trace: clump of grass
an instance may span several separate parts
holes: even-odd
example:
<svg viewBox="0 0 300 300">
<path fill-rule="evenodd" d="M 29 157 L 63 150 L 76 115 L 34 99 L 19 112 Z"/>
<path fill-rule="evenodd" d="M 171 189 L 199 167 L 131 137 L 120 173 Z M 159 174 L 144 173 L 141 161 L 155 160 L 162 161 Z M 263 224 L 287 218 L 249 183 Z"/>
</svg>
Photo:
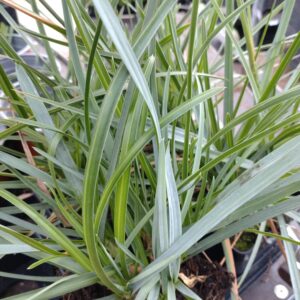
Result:
<svg viewBox="0 0 300 300">
<path fill-rule="evenodd" d="M 19 139 L 25 151 L 14 151 L 2 145 L 0 154 L 1 174 L 11 179 L 0 182 L 0 194 L 10 205 L 1 212 L 0 218 L 8 220 L 11 226 L 0 226 L 0 253 L 5 256 L 20 251 L 36 260 L 30 269 L 47 262 L 72 275 L 48 278 L 49 286 L 12 298 L 17 299 L 49 299 L 98 283 L 109 289 L 115 297 L 143 299 L 176 299 L 176 292 L 192 299 L 200 297 L 178 278 L 182 262 L 223 241 L 229 270 L 234 271 L 227 240 L 238 232 L 299 207 L 299 196 L 293 196 L 299 186 L 300 141 L 299 132 L 299 67 L 285 74 L 300 45 L 300 34 L 290 37 L 284 36 L 295 1 L 288 1 L 272 10 L 256 27 L 251 26 L 251 7 L 253 0 L 239 1 L 236 8 L 230 0 L 226 1 L 226 16 L 221 8 L 222 1 L 211 0 L 205 6 L 194 0 L 187 15 L 178 21 L 176 1 L 136 1 L 136 23 L 130 31 L 121 22 L 116 9 L 118 1 L 94 0 L 96 19 L 90 18 L 83 0 L 62 0 L 63 18 L 45 1 L 31 0 L 32 10 L 25 9 L 8 0 L 0 0 L 35 19 L 39 23 L 37 33 L 8 20 L 13 28 L 23 36 L 36 38 L 47 52 L 46 71 L 40 71 L 25 64 L 1 34 L 0 41 L 4 55 L 16 63 L 16 77 L 21 89 L 15 89 L 11 78 L 0 65 L 0 87 L 15 117 L 0 121 L 8 127 L 0 133 L 1 140 Z M 253 36 L 268 26 L 268 19 L 281 11 L 282 17 L 274 42 L 263 47 L 254 45 Z M 63 45 L 70 51 L 65 74 L 58 67 L 52 43 Z M 226 31 L 224 54 L 211 58 L 213 40 L 222 29 Z M 11 193 L 11 188 L 36 194 L 39 203 L 30 204 Z M 299 274 L 290 262 L 294 295 L 300 295 Z M 233 26 L 240 17 L 245 37 L 237 41 Z M 250 95 L 250 107 L 242 111 L 245 93 Z M 58 33 L 54 39 L 45 34 L 46 25 Z M 14 215 L 24 212 L 33 222 L 25 222 Z M 39 12 L 43 6 L 55 21 L 50 21 Z M 266 50 L 266 62 L 257 63 L 262 50 Z M 234 73 L 234 64 L 238 61 L 244 74 Z M 286 236 L 284 218 L 279 217 L 282 234 Z M 287 256 L 293 260 L 293 247 L 286 246 Z M 237 281 L 231 294 L 234 300 L 238 297 Z M 39 50 L 33 45 L 33 49 L 39 56 Z"/>
</svg>

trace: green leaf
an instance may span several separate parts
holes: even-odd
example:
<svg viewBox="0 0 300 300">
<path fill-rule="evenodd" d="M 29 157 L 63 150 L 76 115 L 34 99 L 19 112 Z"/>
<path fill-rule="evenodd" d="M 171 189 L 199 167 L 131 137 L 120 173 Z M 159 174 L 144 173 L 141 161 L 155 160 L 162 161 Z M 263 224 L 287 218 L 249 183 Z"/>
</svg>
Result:
<svg viewBox="0 0 300 300">
<path fill-rule="evenodd" d="M 290 241 L 285 241 L 285 239 L 291 240 L 288 237 L 287 225 L 284 220 L 283 216 L 278 216 L 278 220 L 282 237 L 284 241 L 283 243 L 286 251 L 287 259 L 288 266 L 294 294 L 295 298 L 295 300 L 299 300 L 300 298 L 300 277 L 297 260 L 296 259 L 295 251 Z M 299 241 L 297 244 L 299 245 Z"/>
<path fill-rule="evenodd" d="M 46 300 L 57 297 L 62 296 L 66 294 L 77 290 L 97 283 L 97 277 L 92 273 L 84 273 L 77 275 L 72 275 L 63 278 L 64 280 L 59 279 L 59 280 L 54 282 L 56 288 L 52 288 L 44 289 L 46 288 L 37 289 L 32 291 L 9 297 L 2 298 L 2 300 L 23 300 L 33 299 L 37 295 L 39 300 Z"/>
<path fill-rule="evenodd" d="M 2 225 L 0 225 L 0 231 L 3 231 L 11 235 L 21 241 L 28 246 L 32 247 L 40 251 L 56 256 L 62 256 L 63 254 L 46 246 L 40 242 L 37 241 L 25 235 L 23 235 L 9 228 Z M 14 247 L 14 245 L 12 245 L 12 250 Z"/>
<path fill-rule="evenodd" d="M 176 285 L 176 289 L 183 295 L 191 299 L 196 300 L 202 300 L 199 296 L 185 285 L 181 282 L 179 281 Z"/>
<path fill-rule="evenodd" d="M 169 246 L 176 242 L 182 234 L 182 223 L 180 205 L 178 194 L 174 173 L 173 174 L 170 152 L 169 146 L 166 151 L 165 158 L 165 169 L 166 167 L 165 174 L 166 185 L 168 200 L 168 216 L 169 222 L 168 227 L 169 225 Z M 176 262 L 170 265 L 170 272 L 171 278 L 175 280 L 178 276 L 180 267 L 180 260 L 177 260 Z"/>
<path fill-rule="evenodd" d="M 267 237 L 271 237 L 276 239 L 279 240 L 287 241 L 288 242 L 296 245 L 300 245 L 300 242 L 291 238 L 286 237 L 279 234 L 272 233 L 259 230 L 253 229 L 247 229 L 244 231 L 249 232 L 262 235 Z"/>
<path fill-rule="evenodd" d="M 152 230 L 152 244 L 154 253 L 156 257 L 162 253 L 169 247 L 169 243 L 168 220 L 166 194 L 166 179 L 167 173 L 166 175 L 165 153 L 164 142 L 162 141 L 159 146 L 158 168 L 157 173 L 157 187 L 155 197 L 154 216 Z"/>
<path fill-rule="evenodd" d="M 39 250 L 35 249 L 28 245 L 24 244 L 0 244 L 0 255 L 15 254 L 20 253 L 24 253 L 37 251 Z"/>
<path fill-rule="evenodd" d="M 11 273 L 5 272 L 0 271 L 0 276 L 2 277 L 15 279 L 22 280 L 27 280 L 37 282 L 53 282 L 58 280 L 62 278 L 59 277 L 51 276 L 40 276 L 24 275 Z"/>
</svg>

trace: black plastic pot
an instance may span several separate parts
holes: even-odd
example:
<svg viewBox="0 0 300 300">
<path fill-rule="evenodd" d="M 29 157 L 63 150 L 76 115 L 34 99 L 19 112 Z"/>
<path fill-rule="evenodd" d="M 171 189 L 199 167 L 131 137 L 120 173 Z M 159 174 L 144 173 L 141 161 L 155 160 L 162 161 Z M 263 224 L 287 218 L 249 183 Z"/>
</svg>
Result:
<svg viewBox="0 0 300 300">
<path fill-rule="evenodd" d="M 243 272 L 249 260 L 252 250 L 252 248 L 248 250 L 244 251 L 242 251 L 236 248 L 234 248 L 233 251 L 237 276 L 240 276 Z"/>
<path fill-rule="evenodd" d="M 187 5 L 191 4 L 192 0 L 178 0 L 178 3 L 185 5 Z"/>
<path fill-rule="evenodd" d="M 13 273 L 34 276 L 55 276 L 55 269 L 48 264 L 44 264 L 35 268 L 31 270 L 27 270 L 28 266 L 34 262 L 35 260 L 27 256 L 20 254 L 14 255 L 7 255 L 1 259 L 1 271 L 11 273 Z M 13 279 L 13 278 L 0 277 L 0 298 L 13 295 L 20 292 L 23 292 L 29 289 L 42 288 L 50 283 L 38 282 L 34 282 L 22 280 Z"/>
<path fill-rule="evenodd" d="M 1 6 L 5 8 L 6 12 L 9 13 L 9 14 L 16 23 L 18 23 L 17 13 L 16 13 L 15 9 L 12 8 L 4 4 L 0 4 Z M 4 23 L 4 24 L 9 26 L 9 24 L 3 15 L 0 14 L 0 23 Z"/>
<path fill-rule="evenodd" d="M 270 12 L 275 1 L 276 0 L 256 0 L 253 6 L 252 12 L 252 16 L 254 24 L 258 23 L 260 20 Z M 300 21 L 299 17 L 300 11 L 300 2 L 296 1 L 286 34 L 287 36 L 298 33 L 300 30 Z M 280 25 L 281 14 L 279 14 L 270 21 L 266 36 L 263 42 L 265 44 L 272 43 L 276 34 L 279 23 Z M 264 28 L 255 37 L 256 44 L 258 44 L 262 35 Z M 292 61 L 292 66 L 296 67 L 300 59 Z M 285 1 L 283 0 L 277 0 L 276 6 Z"/>
<path fill-rule="evenodd" d="M 243 294 L 247 292 L 253 283 L 257 280 L 270 269 L 272 265 L 276 262 L 281 255 L 280 249 L 279 249 L 275 240 L 269 239 L 268 238 L 268 242 L 263 242 L 258 252 L 255 260 L 250 271 L 241 287 L 239 289 L 239 294 L 243 299 Z M 237 271 L 237 277 L 241 276 L 244 270 L 249 259 L 251 249 L 247 251 L 236 251 L 236 248 L 234 251 L 235 266 Z M 226 296 L 226 300 L 231 300 L 229 291 Z"/>
<path fill-rule="evenodd" d="M 271 265 L 280 257 L 281 253 L 279 248 L 275 240 L 268 239 L 269 243 L 263 242 L 257 254 L 256 258 L 248 275 L 245 281 L 239 290 L 240 293 L 242 293 L 256 280 L 269 269 Z M 252 253 L 239 253 L 237 256 L 237 261 L 235 256 L 237 270 L 239 270 L 238 275 L 239 277 L 244 270 L 249 259 L 249 255 Z"/>
<path fill-rule="evenodd" d="M 55 276 L 55 268 L 48 264 L 44 264 L 35 268 L 31 270 L 28 270 L 27 267 L 36 261 L 32 258 L 22 254 L 10 254 L 12 255 L 7 255 L 1 258 L 0 263 L 0 271 L 10 273 L 22 275 L 39 276 Z M 13 295 L 22 292 L 46 286 L 48 283 L 15 279 L 14 278 L 2 277 L 0 275 L 0 298 Z M 24 214 L 21 213 L 14 216 L 24 220 L 31 222 L 29 218 Z M 7 201 L 0 197 L 0 207 L 5 207 L 10 205 Z M 38 199 L 34 196 L 33 196 L 26 200 L 27 203 L 37 203 Z M 22 191 L 18 190 L 10 190 L 10 192 L 18 196 Z M 0 220 L 0 224 L 7 226 L 12 225 L 6 221 Z"/>
<path fill-rule="evenodd" d="M 11 44 L 15 51 L 19 53 L 17 54 L 24 54 L 27 50 L 27 44 L 23 39 L 21 36 L 19 36 L 14 30 L 13 35 L 11 40 Z M 15 9 L 12 8 L 8 6 L 1 4 L 5 9 L 6 11 L 14 21 L 18 24 L 19 24 L 18 18 Z M 2 14 L 0 14 L 0 24 L 4 24 L 9 27 L 10 27 L 10 25 Z"/>
</svg>

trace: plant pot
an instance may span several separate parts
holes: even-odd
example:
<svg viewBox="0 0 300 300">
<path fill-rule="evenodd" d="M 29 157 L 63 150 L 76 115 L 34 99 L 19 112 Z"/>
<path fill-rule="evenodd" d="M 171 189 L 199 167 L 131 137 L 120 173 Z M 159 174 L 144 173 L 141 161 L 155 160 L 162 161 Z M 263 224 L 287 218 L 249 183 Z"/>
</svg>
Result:
<svg viewBox="0 0 300 300">
<path fill-rule="evenodd" d="M 19 24 L 17 14 L 15 10 L 15 9 L 4 4 L 0 4 L 2 6 L 3 6 L 6 11 L 12 18 L 15 22 Z M 9 26 L 9 24 L 5 18 L 1 13 L 0 16 L 0 23 L 3 23 Z"/>
<path fill-rule="evenodd" d="M 240 276 L 243 272 L 248 262 L 253 249 L 252 248 L 248 249 L 250 250 L 242 251 L 236 248 L 234 248 L 233 251 L 233 253 L 235 264 L 237 276 Z"/>
<path fill-rule="evenodd" d="M 13 35 L 11 39 L 11 45 L 16 52 L 20 55 L 24 54 L 27 50 L 28 52 L 29 47 L 22 37 L 14 31 L 12 33 Z M 3 5 L 6 11 L 14 21 L 18 24 L 19 24 L 17 14 L 15 10 L 15 9 L 5 5 Z M 10 28 L 10 24 L 7 21 L 4 16 L 0 14 L 0 25 L 4 25 Z"/>
<path fill-rule="evenodd" d="M 25 275 L 36 276 L 55 276 L 55 268 L 48 264 L 44 264 L 35 268 L 31 270 L 27 269 L 29 265 L 36 261 L 35 260 L 27 256 L 20 254 L 14 255 L 7 255 L 1 259 L 1 271 L 5 272 Z M 30 290 L 43 287 L 47 285 L 48 283 L 32 281 L 24 280 L 20 280 L 12 278 L 0 277 L 0 298 L 10 296 Z"/>
<path fill-rule="evenodd" d="M 248 287 L 267 271 L 276 260 L 280 257 L 281 253 L 279 248 L 276 242 L 276 240 L 272 239 L 267 239 L 267 242 L 264 241 L 261 245 L 261 246 L 258 252 L 255 260 L 249 273 L 241 287 L 240 286 L 239 292 L 242 293 L 247 290 Z M 244 257 L 244 263 L 245 261 L 246 257 L 245 259 Z M 250 254 L 245 254 L 248 255 Z M 245 264 L 244 267 L 246 266 Z"/>
<path fill-rule="evenodd" d="M 263 17 L 267 15 L 271 10 L 275 0 L 256 0 L 253 6 L 252 15 L 253 25 L 256 25 L 260 21 L 261 21 Z M 286 36 L 289 36 L 298 33 L 300 29 L 300 23 L 299 19 L 300 9 L 300 2 L 296 1 L 292 15 L 287 29 Z M 264 39 L 263 44 L 267 44 L 272 43 L 275 37 L 281 19 L 282 13 L 280 13 L 270 20 L 266 35 Z M 264 27 L 259 33 L 255 35 L 255 44 L 258 45 L 262 36 L 264 29 Z M 296 68 L 300 61 L 300 59 L 298 58 L 292 60 L 290 64 L 290 68 Z M 276 2 L 277 6 L 284 1 L 282 0 Z"/>
<path fill-rule="evenodd" d="M 30 270 L 28 268 L 31 264 L 35 262 L 36 260 L 26 255 L 22 254 L 13 254 L 7 255 L 1 258 L 1 262 L 0 271 L 3 272 L 21 275 L 34 276 L 42 277 L 57 276 L 57 272 L 56 268 L 48 264 L 43 264 L 34 268 Z M 5 297 L 11 296 L 31 290 L 43 287 L 49 285 L 49 282 L 40 282 L 33 280 L 29 280 L 12 278 L 0 276 L 0 298 Z M 40 202 L 34 195 L 27 199 L 26 198 L 26 203 L 31 204 Z M 23 213 L 13 215 L 16 217 L 25 221 L 30 222 L 28 216 Z M 0 199 L 0 207 L 4 207 L 11 206 L 8 202 L 1 198 Z M 10 190 L 10 192 L 16 195 L 19 195 L 25 191 L 23 190 Z M 6 226 L 12 225 L 7 221 L 0 219 L 0 224 Z"/>
</svg>

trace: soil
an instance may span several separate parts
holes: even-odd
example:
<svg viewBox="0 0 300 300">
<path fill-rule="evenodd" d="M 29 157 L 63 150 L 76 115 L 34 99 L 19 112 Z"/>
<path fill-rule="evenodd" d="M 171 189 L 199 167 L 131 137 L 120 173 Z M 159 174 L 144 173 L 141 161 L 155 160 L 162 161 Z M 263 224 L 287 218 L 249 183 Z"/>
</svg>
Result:
<svg viewBox="0 0 300 300">
<path fill-rule="evenodd" d="M 199 280 L 190 288 L 203 299 L 206 300 L 224 300 L 226 294 L 230 289 L 234 280 L 233 274 L 232 274 L 222 267 L 216 262 L 211 263 L 201 255 L 199 255 L 182 264 L 180 272 L 184 274 L 187 280 L 190 281 L 189 279 L 199 278 Z M 108 290 L 97 284 L 63 296 L 63 300 L 90 300 L 111 294 Z M 177 300 L 184 300 L 185 298 L 181 295 L 177 293 Z"/>
<path fill-rule="evenodd" d="M 97 298 L 106 296 L 111 295 L 111 292 L 104 287 L 98 284 L 96 284 L 91 286 L 90 286 L 63 296 L 62 300 L 92 300 Z"/>
<path fill-rule="evenodd" d="M 28 292 L 39 288 L 40 287 L 37 282 L 31 281 L 27 281 L 27 280 L 25 281 L 20 281 L 14 284 L 8 288 L 4 294 L 1 294 L 1 298 L 4 297 L 8 297 L 16 295 L 22 293 Z"/>
<path fill-rule="evenodd" d="M 230 289 L 234 280 L 233 274 L 229 272 L 224 268 L 222 267 L 216 262 L 211 263 L 205 258 L 201 255 L 198 255 L 182 264 L 180 272 L 184 274 L 187 278 L 195 278 L 196 276 L 200 279 L 195 283 L 197 284 L 192 284 L 190 288 L 203 299 L 208 300 L 224 300 L 226 294 Z M 181 295 L 177 295 L 177 300 L 182 300 L 185 298 Z"/>
</svg>

